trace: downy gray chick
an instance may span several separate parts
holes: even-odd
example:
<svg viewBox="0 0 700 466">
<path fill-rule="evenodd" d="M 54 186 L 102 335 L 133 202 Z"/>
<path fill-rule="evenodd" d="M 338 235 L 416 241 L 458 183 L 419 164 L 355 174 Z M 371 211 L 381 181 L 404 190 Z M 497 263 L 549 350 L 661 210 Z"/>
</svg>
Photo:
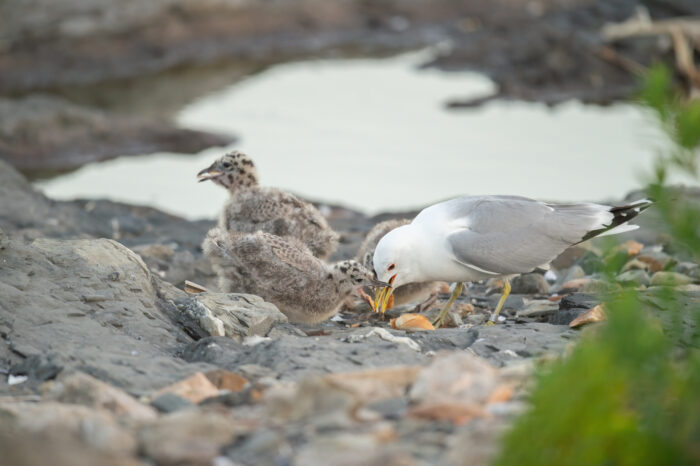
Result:
<svg viewBox="0 0 700 466">
<path fill-rule="evenodd" d="M 377 286 L 378 281 L 374 279 L 374 273 L 354 260 L 348 260 L 331 264 L 327 264 L 313 255 L 307 246 L 295 238 L 287 237 L 283 238 L 260 231 L 253 233 L 232 233 L 219 228 L 210 230 L 202 246 L 205 255 L 209 258 L 220 280 L 220 291 L 248 293 L 257 295 L 274 304 L 287 316 L 290 321 L 309 324 L 324 321 L 336 313 L 344 300 L 355 290 L 363 286 Z"/>
<path fill-rule="evenodd" d="M 294 237 L 308 246 L 314 256 L 325 260 L 336 250 L 338 243 L 338 234 L 331 229 L 323 215 L 311 204 L 300 200 L 293 195 L 274 188 L 259 186 L 259 177 L 255 166 L 250 157 L 239 151 L 234 151 L 224 155 L 207 168 L 199 172 L 197 176 L 200 182 L 210 180 L 227 189 L 230 193 L 230 197 L 223 209 L 219 219 L 219 227 L 232 232 L 252 233 L 259 230 L 281 237 Z"/>
</svg>

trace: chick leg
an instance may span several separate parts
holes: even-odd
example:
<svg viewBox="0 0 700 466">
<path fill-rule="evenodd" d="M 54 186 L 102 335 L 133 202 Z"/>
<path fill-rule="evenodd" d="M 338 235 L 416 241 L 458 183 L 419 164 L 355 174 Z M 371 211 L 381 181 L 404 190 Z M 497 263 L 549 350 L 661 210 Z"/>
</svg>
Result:
<svg viewBox="0 0 700 466">
<path fill-rule="evenodd" d="M 504 305 L 506 300 L 509 295 L 511 290 L 511 286 L 509 281 L 507 278 L 503 278 L 504 284 L 502 294 L 497 306 L 486 325 L 494 325 Z"/>
<path fill-rule="evenodd" d="M 433 322 L 434 328 L 439 328 L 443 325 L 446 315 L 456 298 L 460 296 L 462 292 L 464 283 L 460 282 L 456 283 L 453 291 L 448 301 L 444 307 L 441 311 L 437 319 Z"/>
</svg>

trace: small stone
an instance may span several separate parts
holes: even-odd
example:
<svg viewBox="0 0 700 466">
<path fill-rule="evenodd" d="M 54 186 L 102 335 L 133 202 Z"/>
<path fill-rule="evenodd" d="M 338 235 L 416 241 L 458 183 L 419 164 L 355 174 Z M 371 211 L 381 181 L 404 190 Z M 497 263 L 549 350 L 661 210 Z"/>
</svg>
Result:
<svg viewBox="0 0 700 466">
<path fill-rule="evenodd" d="M 62 369 L 62 366 L 58 363 L 53 355 L 47 355 L 41 354 L 28 357 L 10 368 L 9 374 L 13 376 L 26 376 L 26 380 L 31 384 L 38 384 L 56 377 Z"/>
<path fill-rule="evenodd" d="M 244 377 L 235 373 L 223 370 L 213 370 L 215 371 L 210 371 L 204 374 L 219 390 L 227 390 L 233 392 L 237 392 L 243 390 L 250 382 Z"/>
<path fill-rule="evenodd" d="M 196 406 L 191 402 L 173 393 L 166 393 L 159 396 L 151 402 L 151 406 L 157 409 L 159 412 L 166 413 L 174 412 L 183 409 L 192 408 Z"/>
<path fill-rule="evenodd" d="M 516 317 L 536 317 L 545 316 L 557 312 L 559 308 L 559 303 L 546 300 L 535 300 L 526 305 L 526 307 L 520 310 L 516 313 Z"/>
<path fill-rule="evenodd" d="M 564 282 L 560 287 L 559 291 L 565 291 L 563 290 L 572 291 L 577 291 L 583 288 L 583 287 L 592 280 L 589 278 L 579 278 Z"/>
<path fill-rule="evenodd" d="M 478 313 L 480 314 L 474 314 L 467 316 L 467 321 L 469 324 L 476 325 L 480 325 L 484 323 L 485 323 L 488 318 L 489 317 L 484 314 Z"/>
<path fill-rule="evenodd" d="M 245 364 L 237 367 L 236 370 L 241 373 L 243 377 L 252 380 L 257 380 L 261 378 L 273 378 L 277 376 L 277 373 L 271 369 L 257 364 Z"/>
<path fill-rule="evenodd" d="M 25 436 L 31 433 L 44 433 L 56 435 L 65 435 L 102 452 L 109 452 L 118 453 L 125 456 L 135 454 L 137 445 L 135 440 L 130 433 L 123 429 L 107 411 L 86 406 L 45 401 L 40 403 L 18 402 L 0 403 L 0 416 L 3 425 L 15 426 Z M 36 445 L 38 449 L 43 445 Z"/>
<path fill-rule="evenodd" d="M 86 374 L 77 372 L 52 383 L 47 388 L 45 398 L 65 403 L 72 403 L 97 408 L 101 408 L 119 415 L 138 420 L 149 420 L 156 417 L 156 412 L 150 407 L 141 403 L 125 392 L 119 389 Z"/>
<path fill-rule="evenodd" d="M 196 409 L 186 409 L 165 415 L 156 421 L 144 426 L 139 433 L 139 438 L 142 452 L 150 459 L 158 464 L 170 465 L 181 464 L 210 464 L 218 455 L 223 446 L 232 442 L 236 435 L 236 423 L 229 416 L 219 412 L 203 411 Z"/>
<path fill-rule="evenodd" d="M 397 420 L 403 417 L 409 406 L 409 401 L 406 396 L 384 399 L 370 403 L 367 407 L 368 408 L 380 414 L 386 419 Z"/>
<path fill-rule="evenodd" d="M 549 286 L 543 275 L 538 273 L 529 273 L 531 274 L 526 274 L 515 277 L 511 282 L 511 293 L 516 294 L 546 294 L 549 290 Z"/>
<path fill-rule="evenodd" d="M 479 357 L 464 352 L 440 353 L 428 365 L 419 372 L 409 394 L 411 400 L 415 403 L 443 403 L 473 405 L 479 406 L 483 404 L 498 384 L 498 373 L 496 369 Z"/>
<path fill-rule="evenodd" d="M 631 270 L 638 270 L 649 271 L 650 266 L 651 265 L 643 261 L 638 258 L 636 258 L 626 263 L 622 270 L 624 272 Z"/>
<path fill-rule="evenodd" d="M 475 418 L 479 417 L 484 418 L 489 416 L 483 406 L 461 402 L 439 402 L 429 401 L 418 405 L 410 409 L 407 414 L 409 417 L 439 421 L 450 421 L 457 425 L 463 425 Z"/>
<path fill-rule="evenodd" d="M 199 372 L 187 378 L 176 383 L 158 390 L 154 395 L 156 398 L 167 393 L 171 393 L 179 396 L 193 403 L 198 403 L 206 398 L 218 395 L 218 389 L 203 373 Z"/>
<path fill-rule="evenodd" d="M 602 280 L 596 279 L 591 279 L 585 283 L 579 290 L 583 293 L 593 294 L 602 292 L 606 290 L 608 286 L 608 283 Z"/>
<path fill-rule="evenodd" d="M 685 275 L 695 279 L 700 279 L 700 265 L 692 262 L 679 262 L 675 267 L 674 271 Z"/>
<path fill-rule="evenodd" d="M 560 277 L 559 283 L 564 283 L 569 281 L 583 278 L 586 276 L 585 272 L 581 266 L 577 265 L 572 265 L 566 272 L 564 275 Z"/>
<path fill-rule="evenodd" d="M 208 292 L 195 295 L 176 302 L 177 308 L 199 321 L 212 336 L 221 336 L 222 326 L 225 336 L 236 338 L 240 340 L 245 337 L 255 335 L 265 336 L 274 324 L 287 322 L 287 317 L 272 304 L 255 295 L 228 293 L 212 293 Z"/>
<path fill-rule="evenodd" d="M 385 398 L 399 397 L 405 394 L 416 378 L 422 368 L 418 366 L 401 366 L 385 368 L 373 369 L 356 372 L 346 372 L 325 375 L 323 379 L 331 385 L 342 389 L 354 394 L 358 400 L 369 400 L 378 401 Z"/>
<path fill-rule="evenodd" d="M 443 323 L 442 328 L 454 327 L 458 327 L 462 324 L 462 320 L 458 313 L 451 308 L 446 315 Z M 441 312 L 442 306 L 438 307 L 435 307 L 424 312 L 423 316 L 429 322 L 427 323 L 433 322 L 437 319 Z M 400 330 L 406 330 L 405 328 Z"/>
<path fill-rule="evenodd" d="M 663 252 L 658 248 L 659 250 L 647 248 L 635 259 L 647 264 L 649 273 L 654 273 L 671 267 L 675 261 L 671 256 Z"/>
<path fill-rule="evenodd" d="M 631 270 L 622 273 L 617 276 L 615 280 L 620 283 L 626 284 L 641 285 L 649 285 L 650 281 L 649 276 L 644 270 L 640 270 Z"/>
<path fill-rule="evenodd" d="M 650 284 L 653 286 L 668 286 L 685 285 L 693 283 L 694 280 L 690 277 L 687 276 L 680 273 L 667 271 L 661 271 L 657 272 L 652 276 Z"/>
</svg>

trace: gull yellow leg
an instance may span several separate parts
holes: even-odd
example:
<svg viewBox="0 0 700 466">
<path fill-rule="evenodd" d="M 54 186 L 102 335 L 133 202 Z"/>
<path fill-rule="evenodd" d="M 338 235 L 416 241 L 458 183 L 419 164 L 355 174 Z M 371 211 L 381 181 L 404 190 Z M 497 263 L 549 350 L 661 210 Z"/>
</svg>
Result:
<svg viewBox="0 0 700 466">
<path fill-rule="evenodd" d="M 441 311 L 437 319 L 432 323 L 436 328 L 440 328 L 444 322 L 446 315 L 456 298 L 460 296 L 464 287 L 462 282 L 456 284 L 454 289 L 448 301 L 445 306 Z"/>
<path fill-rule="evenodd" d="M 492 314 L 486 325 L 494 325 L 506 300 L 510 293 L 511 287 L 510 283 L 508 279 L 504 278 L 504 285 L 501 297 L 495 310 Z"/>
</svg>

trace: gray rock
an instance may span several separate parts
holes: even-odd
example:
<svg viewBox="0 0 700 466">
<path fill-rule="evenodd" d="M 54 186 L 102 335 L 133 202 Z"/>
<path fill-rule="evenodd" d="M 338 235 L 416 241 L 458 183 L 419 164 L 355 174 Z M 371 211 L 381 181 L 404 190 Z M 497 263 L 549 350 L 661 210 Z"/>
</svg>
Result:
<svg viewBox="0 0 700 466">
<path fill-rule="evenodd" d="M 136 453 L 137 445 L 134 436 L 113 419 L 106 411 L 93 409 L 85 406 L 52 402 L 33 403 L 23 402 L 0 403 L 0 416 L 3 420 L 2 424 L 13 426 L 26 434 L 41 434 L 64 435 L 73 441 L 77 441 L 102 453 L 117 453 L 123 455 L 125 459 L 129 456 Z"/>
<path fill-rule="evenodd" d="M 549 290 L 549 285 L 543 275 L 538 273 L 532 273 L 520 275 L 512 279 L 511 284 L 512 287 L 511 292 L 514 294 L 546 294 Z"/>
<path fill-rule="evenodd" d="M 141 451 L 158 464 L 211 464 L 212 460 L 218 455 L 223 446 L 235 440 L 236 434 L 236 423 L 226 414 L 217 412 L 194 409 L 187 409 L 178 411 L 162 416 L 157 420 L 144 426 L 140 431 L 138 435 Z"/>
<path fill-rule="evenodd" d="M 271 429 L 261 429 L 248 436 L 242 438 L 233 445 L 225 449 L 224 454 L 233 460 L 235 464 L 253 465 L 258 464 L 266 464 L 270 465 L 285 464 L 289 464 L 292 449 L 282 433 Z"/>
<path fill-rule="evenodd" d="M 676 261 L 669 255 L 663 252 L 660 247 L 644 248 L 642 251 L 637 257 L 637 259 L 648 264 L 649 264 L 649 271 L 653 273 L 662 270 L 666 270 L 674 265 Z"/>
<path fill-rule="evenodd" d="M 150 407 L 141 403 L 123 391 L 86 374 L 79 372 L 65 375 L 44 389 L 44 398 L 70 404 L 83 405 L 93 408 L 109 411 L 123 419 L 138 421 L 146 421 L 154 419 L 156 415 L 155 411 Z"/>
<path fill-rule="evenodd" d="M 34 189 L 20 173 L 0 159 L 0 227 L 7 237 L 15 239 L 31 239 L 46 237 L 58 239 L 92 238 L 108 238 L 117 239 L 128 247 L 157 244 L 166 245 L 176 252 L 172 255 L 160 255 L 156 264 L 149 255 L 149 268 L 153 267 L 158 273 L 165 269 L 165 279 L 172 277 L 174 283 L 187 273 L 189 279 L 205 286 L 212 286 L 216 281 L 216 277 L 207 261 L 203 259 L 200 247 L 202 239 L 215 221 L 189 221 L 151 208 L 106 201 L 53 201 Z M 186 254 L 194 258 L 194 263 L 180 262 Z"/>
<path fill-rule="evenodd" d="M 387 419 L 401 419 L 409 407 L 409 400 L 407 396 L 387 399 L 367 404 L 367 408 L 380 414 Z"/>
<path fill-rule="evenodd" d="M 503 307 L 503 310 L 514 310 L 516 311 L 524 307 L 525 303 L 525 299 L 529 299 L 529 296 L 511 293 L 506 300 Z M 500 299 L 501 295 L 497 293 L 488 297 L 486 304 L 490 312 L 494 310 L 498 303 Z"/>
<path fill-rule="evenodd" d="M 661 271 L 655 273 L 651 278 L 650 285 L 655 286 L 668 286 L 685 285 L 693 283 L 694 279 L 688 276 L 684 275 L 680 273 L 667 271 Z"/>
<path fill-rule="evenodd" d="M 554 325 L 547 323 L 531 323 L 513 324 L 507 323 L 479 328 L 479 337 L 469 350 L 475 354 L 485 358 L 494 365 L 501 366 L 511 362 L 514 357 L 534 357 L 550 352 L 560 354 L 572 338 L 576 337 L 575 332 L 563 325 Z"/>
<path fill-rule="evenodd" d="M 539 317 L 548 316 L 558 311 L 559 309 L 559 303 L 554 302 L 547 300 L 533 300 L 516 313 L 516 317 Z"/>
<path fill-rule="evenodd" d="M 558 277 L 556 283 L 552 287 L 552 289 L 557 290 L 561 290 L 562 285 L 572 280 L 583 278 L 586 276 L 585 272 L 581 266 L 577 265 L 573 265 L 564 271 L 561 271 Z"/>
<path fill-rule="evenodd" d="M 471 346 L 477 339 L 480 333 L 475 329 L 466 330 L 461 328 L 456 329 L 441 329 L 434 331 L 428 331 L 409 333 L 407 336 L 420 344 L 422 351 L 459 350 L 463 350 Z"/>
<path fill-rule="evenodd" d="M 15 376 L 26 376 L 28 379 L 27 383 L 33 385 L 37 385 L 43 382 L 54 378 L 59 374 L 62 369 L 62 365 L 56 361 L 59 358 L 52 354 L 35 354 L 12 366 L 9 371 L 9 374 Z"/>
<path fill-rule="evenodd" d="M 700 265 L 692 262 L 680 262 L 675 266 L 674 271 L 690 277 L 697 280 L 700 280 Z"/>
<path fill-rule="evenodd" d="M 228 293 L 203 293 L 176 302 L 176 307 L 198 322 L 202 328 L 211 336 L 226 336 L 238 339 L 240 341 L 245 337 L 254 335 L 265 336 L 275 323 L 287 323 L 287 317 L 278 310 L 275 305 L 267 302 L 255 295 Z"/>
<path fill-rule="evenodd" d="M 173 393 L 166 393 L 159 396 L 152 401 L 151 402 L 151 406 L 163 413 L 168 413 L 178 411 L 184 409 L 194 408 L 195 406 L 192 402 Z"/>
<path fill-rule="evenodd" d="M 175 349 L 194 341 L 177 323 L 177 310 L 158 296 L 162 282 L 152 274 L 138 256 L 119 243 L 111 240 L 75 240 L 67 241 L 39 239 L 31 243 L 11 239 L 0 260 L 0 319 L 10 330 L 5 338 L 16 353 L 8 356 L 16 363 L 20 362 L 19 352 L 25 357 L 38 356 L 66 369 L 78 369 L 135 393 L 140 393 L 165 386 L 203 368 L 175 357 Z M 24 365 L 15 365 L 15 370 L 32 373 L 33 368 L 47 368 L 46 364 L 34 364 L 43 359 L 32 359 Z M 47 373 L 43 369 L 35 372 L 45 378 Z"/>
<path fill-rule="evenodd" d="M 489 318 L 488 316 L 484 314 L 479 313 L 477 314 L 472 314 L 467 316 L 467 322 L 470 324 L 475 325 L 479 325 L 485 323 Z"/>
<path fill-rule="evenodd" d="M 633 269 L 622 273 L 617 276 L 615 280 L 623 284 L 644 285 L 644 286 L 649 285 L 650 281 L 649 276 L 644 270 L 638 269 Z"/>
<path fill-rule="evenodd" d="M 558 325 L 567 325 L 577 317 L 601 302 L 597 296 L 598 295 L 587 293 L 573 293 L 563 297 L 559 304 L 559 310 L 550 316 L 549 321 L 550 323 Z"/>
<path fill-rule="evenodd" d="M 377 336 L 371 336 L 358 343 L 345 342 L 350 336 L 367 334 L 369 329 L 337 331 L 330 335 L 310 337 L 284 336 L 252 346 L 246 346 L 226 337 L 213 337 L 205 338 L 186 347 L 182 355 L 185 360 L 193 362 L 204 362 L 236 372 L 239 366 L 253 364 L 268 368 L 278 374 L 280 379 L 295 380 L 303 376 L 355 370 L 366 368 L 405 364 L 412 365 L 427 361 L 428 357 L 421 352 L 415 351 L 406 345 L 384 340 Z M 469 338 L 466 331 L 462 331 L 465 335 L 462 341 L 466 344 Z M 409 338 L 414 338 L 417 334 L 412 334 Z M 403 332 L 396 332 L 397 336 Z"/>
</svg>

